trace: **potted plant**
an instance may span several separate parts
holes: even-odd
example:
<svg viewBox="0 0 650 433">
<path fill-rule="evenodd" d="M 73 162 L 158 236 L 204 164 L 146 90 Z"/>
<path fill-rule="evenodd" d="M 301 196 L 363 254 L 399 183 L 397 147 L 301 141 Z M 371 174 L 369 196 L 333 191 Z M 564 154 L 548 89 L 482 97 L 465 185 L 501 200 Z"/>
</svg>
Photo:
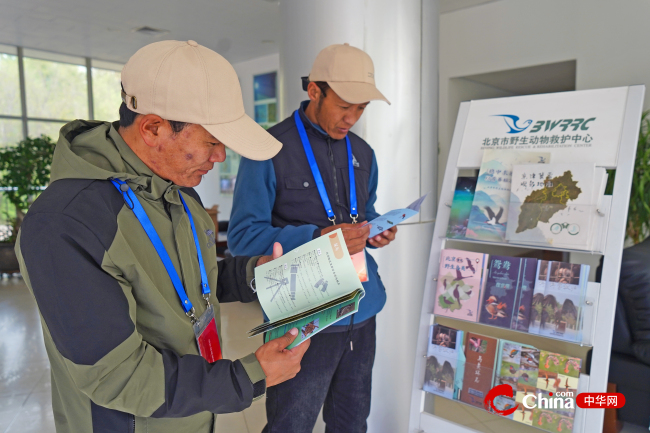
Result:
<svg viewBox="0 0 650 433">
<path fill-rule="evenodd" d="M 627 246 L 635 245 L 641 242 L 650 235 L 650 111 L 645 111 L 642 115 L 632 183 L 628 213 L 626 234 Z M 613 190 L 615 175 L 615 171 L 610 171 L 606 190 L 606 194 L 611 195 Z"/>
<path fill-rule="evenodd" d="M 37 138 L 27 138 L 21 141 L 15 146 L 11 146 L 0 149 L 0 189 L 5 207 L 4 215 L 6 220 L 6 225 L 0 228 L 0 273 L 18 272 L 18 263 L 14 251 L 14 247 L 19 228 L 29 207 L 43 189 L 48 185 L 50 177 L 50 170 L 55 144 L 48 136 L 42 135 Z"/>
</svg>

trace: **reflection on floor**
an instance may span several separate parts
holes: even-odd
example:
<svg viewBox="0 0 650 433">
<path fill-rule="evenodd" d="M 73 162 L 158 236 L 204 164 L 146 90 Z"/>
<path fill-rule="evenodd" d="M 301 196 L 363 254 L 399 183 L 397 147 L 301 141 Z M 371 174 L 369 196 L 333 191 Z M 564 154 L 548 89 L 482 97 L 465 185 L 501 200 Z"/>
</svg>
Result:
<svg viewBox="0 0 650 433">
<path fill-rule="evenodd" d="M 51 404 L 50 369 L 43 343 L 39 317 L 34 300 L 21 279 L 0 279 L 0 433 L 55 433 Z M 245 331 L 259 324 L 262 319 L 259 303 L 245 304 L 233 303 L 221 305 L 225 357 L 235 359 L 252 352 L 261 344 L 261 337 L 250 339 L 246 338 Z M 264 399 L 255 403 L 244 412 L 219 416 L 216 433 L 260 433 L 266 422 Z M 461 411 L 456 418 L 450 413 L 446 418 L 462 420 L 461 424 L 470 425 L 474 417 L 460 405 L 450 405 L 449 411 Z M 621 433 L 643 433 L 649 429 L 627 424 Z M 512 431 L 513 423 L 507 422 L 507 430 L 495 425 L 495 432 Z M 320 419 L 313 433 L 324 432 L 324 424 Z M 481 423 L 477 418 L 474 423 Z"/>
</svg>

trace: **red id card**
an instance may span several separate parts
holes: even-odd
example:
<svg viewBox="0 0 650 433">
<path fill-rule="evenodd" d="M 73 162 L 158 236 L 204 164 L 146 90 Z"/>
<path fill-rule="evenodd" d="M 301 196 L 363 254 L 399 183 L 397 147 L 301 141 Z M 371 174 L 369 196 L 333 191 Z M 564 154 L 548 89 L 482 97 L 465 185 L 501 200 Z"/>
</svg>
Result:
<svg viewBox="0 0 650 433">
<path fill-rule="evenodd" d="M 222 353 L 215 319 L 213 306 L 211 304 L 193 326 L 196 339 L 200 354 L 209 362 L 212 363 L 222 359 Z"/>
</svg>

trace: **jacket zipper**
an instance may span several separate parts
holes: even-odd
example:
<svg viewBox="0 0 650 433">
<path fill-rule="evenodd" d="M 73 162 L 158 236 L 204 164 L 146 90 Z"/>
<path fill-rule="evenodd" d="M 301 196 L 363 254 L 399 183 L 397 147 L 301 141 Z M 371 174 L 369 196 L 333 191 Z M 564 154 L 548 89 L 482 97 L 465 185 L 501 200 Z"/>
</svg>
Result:
<svg viewBox="0 0 650 433">
<path fill-rule="evenodd" d="M 328 150 L 330 159 L 330 162 L 332 167 L 334 186 L 336 202 L 337 202 L 337 207 L 339 223 L 343 223 L 343 219 L 339 204 L 340 202 L 338 188 L 338 184 L 335 164 L 333 152 L 331 144 L 331 138 L 327 137 Z"/>
<path fill-rule="evenodd" d="M 134 433 L 135 433 L 136 428 L 136 424 L 135 415 L 131 415 L 132 417 L 132 428 L 131 432 Z"/>
</svg>

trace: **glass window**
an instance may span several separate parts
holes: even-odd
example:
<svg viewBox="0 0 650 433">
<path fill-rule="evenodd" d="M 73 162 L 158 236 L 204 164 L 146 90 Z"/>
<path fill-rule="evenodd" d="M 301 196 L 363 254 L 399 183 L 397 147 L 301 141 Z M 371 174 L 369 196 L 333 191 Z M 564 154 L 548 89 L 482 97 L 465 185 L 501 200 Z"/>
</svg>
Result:
<svg viewBox="0 0 650 433">
<path fill-rule="evenodd" d="M 18 63 L 18 58 L 14 55 L 4 54 L 0 53 L 0 114 L 9 115 L 21 116 L 20 87 Z M 0 137 L 3 137 L 2 133 L 0 133 Z"/>
<path fill-rule="evenodd" d="M 16 145 L 19 141 L 23 139 L 22 124 L 22 120 L 4 119 L 0 119 L 0 147 Z"/>
<path fill-rule="evenodd" d="M 88 101 L 86 67 L 77 65 L 49 61 L 31 58 L 24 58 L 27 113 L 29 117 L 71 120 L 79 118 L 84 119 L 88 118 Z M 33 134 L 30 127 L 30 136 Z"/>
<path fill-rule="evenodd" d="M 28 135 L 33 138 L 38 137 L 43 134 L 50 137 L 53 141 L 57 142 L 59 135 L 59 131 L 66 123 L 57 122 L 31 121 L 28 121 Z"/>
<path fill-rule="evenodd" d="M 121 103 L 121 76 L 120 72 L 109 70 L 96 68 L 92 68 L 92 73 L 94 114 L 94 118 L 98 120 L 109 121 L 113 121 L 119 119 L 119 107 Z"/>
</svg>

